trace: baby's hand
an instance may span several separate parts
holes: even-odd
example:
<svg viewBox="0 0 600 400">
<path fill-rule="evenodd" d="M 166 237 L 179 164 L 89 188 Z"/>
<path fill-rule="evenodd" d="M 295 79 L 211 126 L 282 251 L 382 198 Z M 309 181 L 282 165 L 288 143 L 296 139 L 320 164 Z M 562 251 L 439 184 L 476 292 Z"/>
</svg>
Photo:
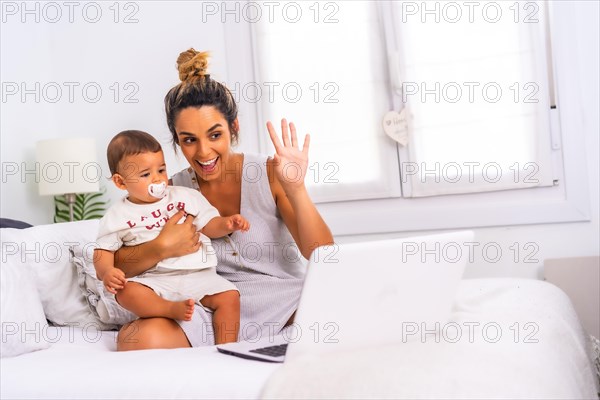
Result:
<svg viewBox="0 0 600 400">
<path fill-rule="evenodd" d="M 125 276 L 124 272 L 120 269 L 115 267 L 106 272 L 103 277 L 103 281 L 104 285 L 109 292 L 115 294 L 117 293 L 117 290 L 123 289 L 126 282 Z"/>
<path fill-rule="evenodd" d="M 244 217 L 239 214 L 236 214 L 229 217 L 228 218 L 227 224 L 227 228 L 232 231 L 236 231 L 239 230 L 244 231 L 248 231 L 250 227 L 249 223 Z"/>
</svg>

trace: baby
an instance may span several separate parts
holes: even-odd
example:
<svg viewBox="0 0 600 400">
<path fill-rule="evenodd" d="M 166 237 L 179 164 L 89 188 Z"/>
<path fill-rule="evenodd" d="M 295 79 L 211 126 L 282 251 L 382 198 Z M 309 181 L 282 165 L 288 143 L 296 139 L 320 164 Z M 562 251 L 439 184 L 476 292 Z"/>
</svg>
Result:
<svg viewBox="0 0 600 400">
<path fill-rule="evenodd" d="M 213 323 L 216 344 L 236 341 L 239 330 L 239 292 L 233 284 L 215 273 L 217 260 L 208 237 L 215 238 L 222 237 L 237 230 L 246 231 L 250 228 L 247 220 L 238 214 L 222 218 L 216 209 L 196 190 L 175 186 L 167 186 L 168 180 L 163 153 L 159 142 L 149 134 L 141 131 L 129 130 L 117 134 L 108 145 L 107 154 L 112 180 L 117 187 L 127 191 L 128 195 L 110 208 L 101 220 L 94 258 L 94 263 L 98 278 L 102 280 L 107 290 L 114 294 L 119 304 L 141 318 L 160 317 L 182 320 L 191 320 L 196 302 L 213 312 Z M 194 217 L 194 224 L 201 233 L 202 246 L 197 252 L 181 257 L 165 259 L 141 274 L 126 280 L 124 272 L 114 266 L 114 252 L 122 246 L 134 246 L 154 239 L 171 216 L 180 210 Z"/>
</svg>

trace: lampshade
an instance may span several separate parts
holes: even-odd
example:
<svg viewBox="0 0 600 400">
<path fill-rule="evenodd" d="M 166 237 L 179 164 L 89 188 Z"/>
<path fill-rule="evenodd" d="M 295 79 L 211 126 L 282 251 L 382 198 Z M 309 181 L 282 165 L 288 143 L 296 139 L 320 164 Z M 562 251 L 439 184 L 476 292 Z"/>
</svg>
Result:
<svg viewBox="0 0 600 400">
<path fill-rule="evenodd" d="M 39 195 L 60 195 L 70 193 L 86 193 L 99 191 L 99 183 L 102 173 L 96 159 L 95 140 L 90 138 L 67 138 L 39 141 L 36 145 L 36 158 L 39 169 Z"/>
</svg>

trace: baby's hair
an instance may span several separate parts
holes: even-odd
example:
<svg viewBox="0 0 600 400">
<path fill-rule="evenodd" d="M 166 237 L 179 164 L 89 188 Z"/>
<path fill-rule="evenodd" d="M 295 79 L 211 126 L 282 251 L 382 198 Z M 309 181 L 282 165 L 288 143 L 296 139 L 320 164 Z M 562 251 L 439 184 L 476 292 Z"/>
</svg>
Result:
<svg viewBox="0 0 600 400">
<path fill-rule="evenodd" d="M 191 48 L 180 54 L 177 60 L 177 67 L 181 82 L 170 90 L 165 97 L 164 101 L 168 127 L 172 135 L 174 149 L 177 151 L 178 139 L 175 129 L 175 120 L 181 110 L 190 107 L 199 108 L 203 106 L 213 106 L 221 113 L 227 122 L 231 135 L 232 142 L 237 144 L 238 136 L 238 131 L 234 125 L 234 121 L 237 117 L 238 109 L 232 94 L 225 85 L 210 78 L 208 71 L 208 52 L 199 52 Z"/>
<path fill-rule="evenodd" d="M 119 133 L 111 140 L 107 148 L 107 157 L 111 176 L 118 172 L 118 166 L 122 159 L 126 156 L 149 152 L 155 153 L 162 150 L 160 143 L 151 135 L 145 132 L 137 130 L 127 130 Z"/>
</svg>

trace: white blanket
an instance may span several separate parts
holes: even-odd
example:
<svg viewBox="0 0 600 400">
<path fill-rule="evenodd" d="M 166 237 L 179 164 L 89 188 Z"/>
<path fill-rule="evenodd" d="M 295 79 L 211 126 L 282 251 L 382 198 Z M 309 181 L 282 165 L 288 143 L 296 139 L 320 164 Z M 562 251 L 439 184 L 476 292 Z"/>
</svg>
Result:
<svg viewBox="0 0 600 400">
<path fill-rule="evenodd" d="M 257 398 L 264 383 L 279 365 L 246 360 L 220 354 L 214 346 L 194 349 L 151 350 L 125 352 L 116 352 L 115 337 L 116 332 L 106 331 L 89 331 L 64 327 L 60 328 L 50 328 L 42 334 L 42 339 L 53 341 L 60 338 L 50 349 L 26 354 L 17 357 L 1 359 L 0 370 L 0 399 L 115 399 L 120 398 L 143 399 L 240 399 Z"/>
<path fill-rule="evenodd" d="M 461 284 L 450 323 L 440 327 L 440 334 L 429 333 L 423 338 L 417 334 L 408 334 L 414 331 L 414 325 L 406 328 L 403 339 L 399 331 L 399 344 L 367 348 L 340 354 L 330 354 L 319 357 L 308 355 L 290 362 L 273 374 L 262 394 L 263 398 L 454 398 L 489 399 L 493 398 L 552 399 L 597 398 L 597 387 L 588 354 L 588 344 L 577 317 L 567 296 L 556 287 L 543 281 L 508 279 L 464 280 Z"/>
<path fill-rule="evenodd" d="M 67 328 L 50 328 L 39 332 L 41 340 L 56 342 L 48 349 L 0 360 L 0 399 L 32 398 L 144 398 L 257 398 L 261 395 L 268 398 L 585 398 L 593 398 L 597 395 L 584 337 L 574 310 L 565 294 L 550 284 L 532 280 L 490 279 L 462 281 L 452 319 L 459 325 L 480 323 L 473 330 L 473 344 L 469 340 L 469 331 L 464 327 L 461 340 L 456 343 L 449 342 L 455 335 L 448 324 L 445 335 L 435 344 L 435 335 L 429 333 L 426 344 L 420 344 L 420 335 L 407 335 L 407 341 L 394 346 L 376 347 L 315 359 L 309 356 L 282 365 L 242 359 L 218 353 L 214 346 L 194 349 L 152 350 L 115 353 L 115 332 L 102 332 L 98 338 L 95 331 Z M 502 337 L 495 343 L 488 343 L 496 337 L 496 327 L 502 329 Z M 515 331 L 520 333 L 515 344 Z M 535 324 L 526 329 L 526 322 Z M 488 324 L 484 338 L 484 324 Z M 537 333 L 531 327 L 539 326 Z M 525 343 L 535 339 L 538 343 Z"/>
</svg>

